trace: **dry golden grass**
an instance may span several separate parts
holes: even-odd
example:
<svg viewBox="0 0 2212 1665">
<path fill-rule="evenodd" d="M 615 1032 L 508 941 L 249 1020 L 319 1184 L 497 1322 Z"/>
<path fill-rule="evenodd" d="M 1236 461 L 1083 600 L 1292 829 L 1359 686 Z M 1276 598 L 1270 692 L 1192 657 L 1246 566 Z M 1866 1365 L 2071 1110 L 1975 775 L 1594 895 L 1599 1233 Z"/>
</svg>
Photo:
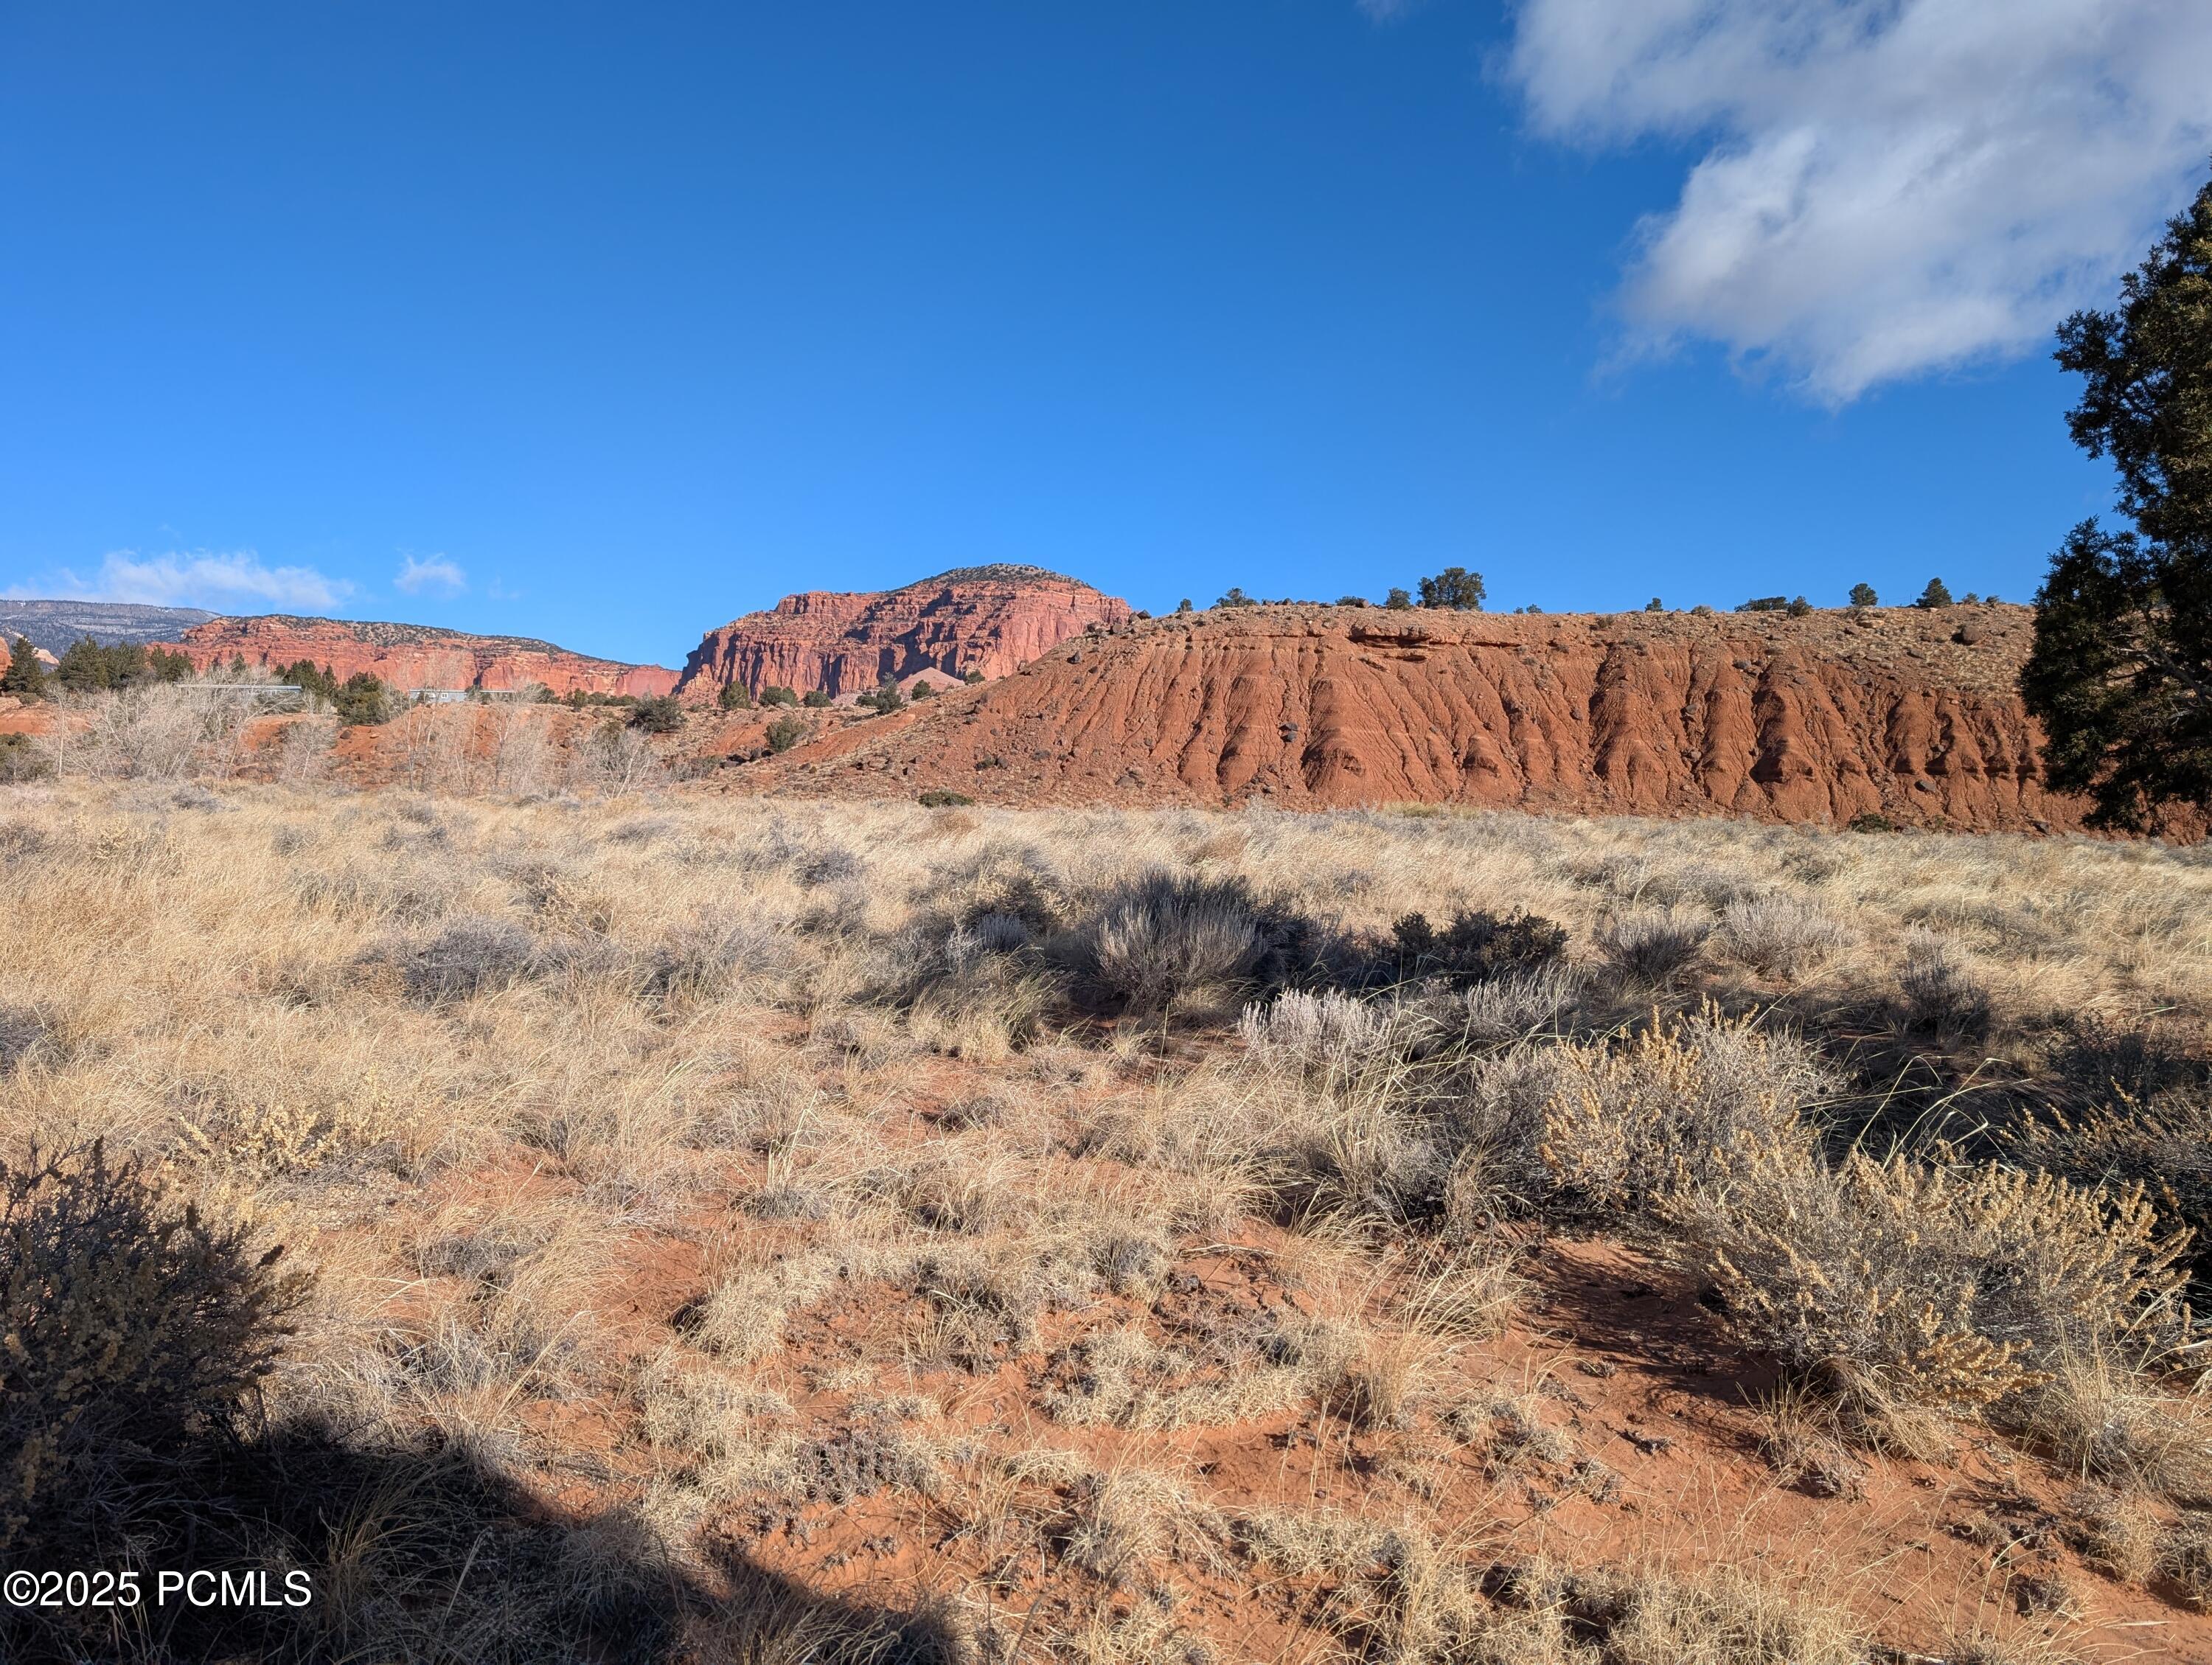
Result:
<svg viewBox="0 0 2212 1665">
<path fill-rule="evenodd" d="M 551 1618 L 426 1586 L 372 1599 L 362 1581 L 448 1483 L 413 1467 L 327 1561 L 355 1645 L 390 1659 L 497 1656 L 503 1626 L 542 1656 L 606 1656 L 639 1603 L 674 1616 L 630 1647 L 635 1657 L 1006 1657 L 1264 1656 L 1221 1616 L 1248 1600 L 1277 1644 L 1318 1659 L 1823 1662 L 1865 1656 L 1853 1591 L 1784 1598 L 1727 1567 L 1491 1573 L 1552 1508 L 1611 1507 L 1631 1448 L 1571 1417 L 1572 1386 L 1510 1378 L 1498 1359 L 1529 1299 L 1528 1233 L 1570 1227 L 1660 1242 L 1756 1147 L 1834 1203 L 1831 1117 L 1852 1104 L 1887 1137 L 1888 1071 L 1917 1059 L 1938 1117 L 1978 1080 L 2096 1085 L 2059 1066 L 2093 1022 L 2173 1050 L 2212 1018 L 2212 863 L 2152 846 L 1498 817 L 1000 811 L 655 797 L 362 795 L 324 790 L 306 749 L 276 787 L 182 785 L 151 732 L 100 739 L 124 780 L 16 786 L 0 797 L 0 1152 L 108 1141 L 256 1243 L 281 1242 L 321 1275 L 270 1404 L 415 1454 L 568 1519 L 497 1574 Z M 2212 1589 L 2184 1520 L 2205 1461 L 2202 1413 L 2179 1396 L 2190 1338 L 2066 1310 L 2071 1330 L 2002 1351 L 2003 1424 L 2070 1485 L 2100 1482 L 2082 1553 L 2123 1581 Z M 1402 915 L 1525 908 L 1566 927 L 1566 961 L 1461 988 L 1327 987 L 1328 955 L 1379 939 Z M 1768 1455 L 1786 1482 L 1848 1500 L 1871 1457 L 1812 1401 L 1775 1413 Z M 437 750 L 426 725 L 420 779 L 447 794 L 544 784 L 524 737 Z M 1740 1278 L 1730 1310 L 1751 1340 L 1799 1364 L 1762 1303 L 1814 1329 L 1801 1288 L 1709 1230 Z M 1204 1451 L 1266 1452 L 1274 1497 L 1223 1498 Z M 2047 1273 L 2044 1306 L 2082 1299 L 2087 1252 Z M 1917 1133 L 1902 1155 L 1921 1198 L 1946 1159 Z M 1466 1536 L 1468 1486 L 1488 1487 L 1498 1539 Z"/>
</svg>

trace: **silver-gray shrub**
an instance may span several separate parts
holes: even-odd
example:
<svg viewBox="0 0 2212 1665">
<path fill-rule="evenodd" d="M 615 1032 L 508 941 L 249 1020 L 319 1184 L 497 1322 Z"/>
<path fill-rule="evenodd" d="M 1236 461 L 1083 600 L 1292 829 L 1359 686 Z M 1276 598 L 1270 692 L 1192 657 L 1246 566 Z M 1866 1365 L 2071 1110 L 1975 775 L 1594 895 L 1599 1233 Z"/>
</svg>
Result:
<svg viewBox="0 0 2212 1665">
<path fill-rule="evenodd" d="M 1735 900 L 1724 909 L 1715 937 L 1716 945 L 1728 957 L 1755 971 L 1787 979 L 1801 977 L 1842 950 L 1850 940 L 1850 932 L 1828 910 L 1816 902 L 1783 893 Z"/>
<path fill-rule="evenodd" d="M 1616 916 L 1601 925 L 1595 934 L 1596 944 L 1607 959 L 1626 977 L 1647 984 L 1663 983 L 1695 958 L 1712 930 L 1711 919 L 1700 914 L 1669 908 Z"/>
</svg>

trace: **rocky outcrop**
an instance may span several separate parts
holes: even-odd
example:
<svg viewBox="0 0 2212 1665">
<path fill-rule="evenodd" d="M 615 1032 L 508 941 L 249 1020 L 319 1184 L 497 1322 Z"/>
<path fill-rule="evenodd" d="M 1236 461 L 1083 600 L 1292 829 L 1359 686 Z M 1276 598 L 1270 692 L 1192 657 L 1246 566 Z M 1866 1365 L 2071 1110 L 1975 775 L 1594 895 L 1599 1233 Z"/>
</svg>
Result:
<svg viewBox="0 0 2212 1665">
<path fill-rule="evenodd" d="M 771 792 L 890 794 L 947 787 L 990 803 L 1255 803 L 1311 809 L 1414 802 L 1591 813 L 1732 814 L 1793 822 L 1840 823 L 1869 814 L 1913 825 L 2027 829 L 2079 828 L 2087 804 L 2045 787 L 2039 761 L 2039 734 L 2015 691 L 2033 620 L 2027 608 L 1991 605 L 1939 610 L 1761 615 L 1497 616 L 1281 605 L 1164 618 L 1060 647 L 1001 683 L 942 696 L 893 716 L 842 726 L 783 755 L 725 773 Z"/>
<path fill-rule="evenodd" d="M 649 696 L 672 692 L 678 673 L 665 666 L 633 665 L 584 656 L 534 639 L 477 635 L 423 626 L 272 615 L 219 619 L 186 629 L 173 646 L 189 655 L 199 670 L 242 659 L 249 665 L 278 669 L 305 659 L 343 678 L 365 671 L 400 690 L 514 691 L 541 684 L 558 696 L 575 692 Z"/>
<path fill-rule="evenodd" d="M 989 679 L 1003 677 L 1057 645 L 1096 627 L 1122 625 L 1133 617 L 1128 605 L 1079 581 L 1033 567 L 1003 564 L 957 569 L 890 592 L 855 593 L 808 592 L 786 597 L 770 611 L 750 614 L 709 633 L 686 661 L 680 691 L 702 702 L 734 681 L 755 694 L 770 685 L 848 697 L 874 689 L 887 677 L 904 683 L 929 671 L 954 681 L 973 672 Z"/>
</svg>

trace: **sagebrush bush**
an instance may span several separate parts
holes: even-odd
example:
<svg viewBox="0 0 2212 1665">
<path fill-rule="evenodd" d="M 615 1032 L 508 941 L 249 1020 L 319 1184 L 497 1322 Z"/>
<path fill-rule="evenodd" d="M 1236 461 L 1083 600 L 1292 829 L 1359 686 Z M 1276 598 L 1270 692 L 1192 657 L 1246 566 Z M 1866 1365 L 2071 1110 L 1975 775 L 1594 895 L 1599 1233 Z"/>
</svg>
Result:
<svg viewBox="0 0 2212 1665">
<path fill-rule="evenodd" d="M 1389 1051 L 1390 1024 L 1387 1009 L 1336 991 L 1313 993 L 1289 990 L 1273 1001 L 1247 1006 L 1240 1019 L 1239 1031 L 1246 1045 L 1259 1059 L 1326 1075 L 1350 1075 L 1379 1062 Z"/>
<path fill-rule="evenodd" d="M 1722 1174 L 1740 1155 L 1771 1151 L 1797 1155 L 1809 1150 L 1814 1133 L 1807 1115 L 1835 1093 L 1838 1085 L 1814 1052 L 1792 1034 L 1764 1031 L 1748 1018 L 1730 1020 L 1709 1006 L 1698 1013 L 1646 1030 L 1623 1044 L 1575 1043 L 1552 1049 L 1552 1091 L 1543 1104 L 1540 1125 L 1521 1136 L 1536 1138 L 1553 1206 L 1652 1213 L 1686 1183 L 1696 1184 Z"/>
<path fill-rule="evenodd" d="M 1970 1039 L 1987 1031 L 1992 1013 L 1990 991 L 1966 964 L 1961 952 L 1949 939 L 1917 927 L 1906 936 L 1905 961 L 1896 977 L 1908 1027 Z"/>
<path fill-rule="evenodd" d="M 1464 990 L 1455 1002 L 1426 1010 L 1433 1012 L 1441 1030 L 1461 1042 L 1481 1045 L 1493 1045 L 1528 1038 L 1547 1030 L 1560 1029 L 1569 1018 L 1581 991 L 1580 979 L 1565 963 L 1552 963 L 1532 970 L 1498 976 Z"/>
<path fill-rule="evenodd" d="M 1784 894 L 1738 899 L 1726 906 L 1715 934 L 1716 945 L 1730 958 L 1755 971 L 1794 981 L 1841 951 L 1850 942 L 1850 933 L 1827 909 L 1814 902 Z"/>
<path fill-rule="evenodd" d="M 456 920 L 429 939 L 389 945 L 380 952 L 386 962 L 397 966 L 404 988 L 410 998 L 427 1004 L 444 1003 L 511 987 L 530 974 L 538 957 L 538 945 L 530 933 L 511 921 L 483 916 L 469 916 Z"/>
<path fill-rule="evenodd" d="M 1710 919 L 1701 914 L 1670 908 L 1619 916 L 1602 924 L 1596 933 L 1597 945 L 1608 961 L 1632 981 L 1647 985 L 1662 985 L 1696 957 L 1713 928 Z"/>
<path fill-rule="evenodd" d="M 2139 1095 L 2114 1087 L 2112 1100 L 2075 1113 L 2052 1107 L 2005 1130 L 2002 1138 L 2009 1153 L 2022 1164 L 2059 1173 L 2080 1183 L 2142 1184 L 2165 1216 L 2190 1231 L 2190 1265 L 2200 1284 L 2212 1274 L 2212 1089 L 2194 1083 Z"/>
<path fill-rule="evenodd" d="M 1462 986 L 1483 982 L 1508 974 L 1527 972 L 1553 964 L 1565 954 L 1567 933 L 1550 921 L 1522 913 L 1502 915 L 1486 911 L 1460 910 L 1442 930 L 1418 912 L 1398 919 L 1392 927 L 1392 945 L 1382 958 L 1396 981 L 1431 980 Z"/>
<path fill-rule="evenodd" d="M 1151 1014 L 1177 1008 L 1233 1006 L 1249 994 L 1282 987 L 1312 972 L 1322 950 L 1321 933 L 1313 922 L 1284 908 L 1258 899 L 1243 881 L 1156 872 L 1110 890 L 1087 919 L 1061 940 L 1060 954 L 1082 984 L 1104 1002 L 1127 1012 Z"/>
<path fill-rule="evenodd" d="M 2182 1344 L 2191 1328 L 2174 1264 L 2181 1245 L 2159 1234 L 2155 1212 L 2136 1190 L 2117 1194 L 1993 1164 L 1955 1169 L 1920 1164 L 1899 1154 L 1881 1162 L 1855 1150 L 1832 1164 L 1797 1143 L 1778 1141 L 1735 1150 L 1669 1204 L 1685 1263 L 1717 1290 L 1729 1323 L 1746 1340 L 1856 1407 L 1875 1411 L 1891 1402 L 1970 1411 L 1998 1406 L 2045 1383 L 2062 1361 L 2102 1355 L 2153 1356 Z"/>
<path fill-rule="evenodd" d="M 137 1517 L 180 1506 L 165 1490 L 201 1444 L 224 1440 L 256 1383 L 273 1368 L 307 1279 L 277 1268 L 278 1249 L 252 1255 L 240 1229 L 214 1226 L 191 1207 L 174 1207 L 134 1158 L 112 1162 L 98 1143 L 82 1152 L 0 1166 L 0 1552 L 18 1564 L 64 1565 L 73 1559 L 121 1548 Z"/>
</svg>

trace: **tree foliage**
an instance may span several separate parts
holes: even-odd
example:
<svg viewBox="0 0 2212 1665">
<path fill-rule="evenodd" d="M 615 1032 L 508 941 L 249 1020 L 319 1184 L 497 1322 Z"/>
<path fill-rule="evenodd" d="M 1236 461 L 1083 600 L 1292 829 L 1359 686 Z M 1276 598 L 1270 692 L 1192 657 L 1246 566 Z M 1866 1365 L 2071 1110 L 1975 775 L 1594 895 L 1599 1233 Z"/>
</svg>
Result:
<svg viewBox="0 0 2212 1665">
<path fill-rule="evenodd" d="M 386 685 L 373 674 L 365 671 L 356 673 L 336 689 L 330 699 L 341 726 L 349 726 L 381 725 L 391 720 L 395 712 Z"/>
<path fill-rule="evenodd" d="M 1913 604 L 1915 607 L 1923 610 L 1930 610 L 1954 605 L 1954 598 L 1942 580 L 1937 577 L 1930 580 L 1922 593 Z"/>
<path fill-rule="evenodd" d="M 140 643 L 103 645 L 82 635 L 63 653 L 53 675 L 64 689 L 79 692 L 103 690 L 155 682 L 177 682 L 188 676 L 192 669 L 189 656 L 155 647 L 150 652 Z"/>
<path fill-rule="evenodd" d="M 2035 642 L 2021 678 L 2025 702 L 2046 728 L 2045 764 L 2052 784 L 2094 796 L 2095 824 L 2134 829 L 2160 804 L 2212 805 L 2212 184 L 2167 228 L 2141 267 L 2124 278 L 2118 310 L 2076 312 L 2059 330 L 2058 364 L 2085 380 L 2081 398 L 2067 416 L 2071 438 L 2092 456 L 2111 459 L 2120 479 L 2117 507 L 2133 522 L 2133 532 L 2108 532 L 2092 520 L 2073 528 L 2036 596 Z"/>
<path fill-rule="evenodd" d="M 629 719 L 629 726 L 647 733 L 665 734 L 676 732 L 682 727 L 685 714 L 680 703 L 673 694 L 641 697 L 631 709 Z"/>
<path fill-rule="evenodd" d="M 1863 582 L 1854 584 L 1849 593 L 1850 605 L 1857 608 L 1870 608 L 1879 605 L 1878 593 L 1871 585 Z"/>
<path fill-rule="evenodd" d="M 317 667 L 312 660 L 303 658 L 277 669 L 276 674 L 280 682 L 298 686 L 310 697 L 327 703 L 335 701 L 341 684 L 329 666 Z"/>
<path fill-rule="evenodd" d="M 18 635 L 12 644 L 5 672 L 0 674 L 0 692 L 33 700 L 42 698 L 46 690 L 48 674 L 27 637 Z"/>
<path fill-rule="evenodd" d="M 1421 606 L 1468 611 L 1480 611 L 1487 592 L 1482 575 L 1455 565 L 1433 576 L 1421 578 L 1418 582 Z"/>
</svg>

